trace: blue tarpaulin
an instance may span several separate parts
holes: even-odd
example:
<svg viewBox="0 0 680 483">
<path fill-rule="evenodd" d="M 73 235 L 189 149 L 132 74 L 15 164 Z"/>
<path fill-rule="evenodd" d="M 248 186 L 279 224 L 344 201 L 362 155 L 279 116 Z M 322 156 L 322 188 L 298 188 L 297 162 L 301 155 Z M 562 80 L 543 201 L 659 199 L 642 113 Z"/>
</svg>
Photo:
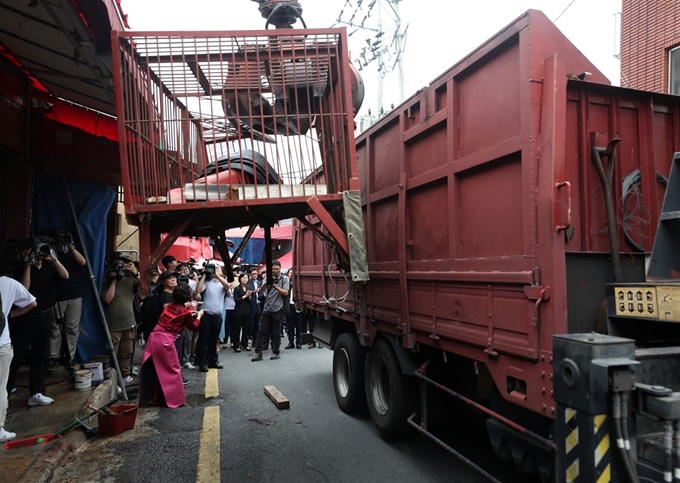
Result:
<svg viewBox="0 0 680 483">
<path fill-rule="evenodd" d="M 251 265 L 257 265 L 261 263 L 265 246 L 265 239 L 250 238 L 243 251 L 241 252 L 240 257 L 243 261 L 243 263 Z M 239 247 L 243 240 L 243 238 L 228 238 L 234 243 L 235 251 Z"/>
<path fill-rule="evenodd" d="M 73 202 L 94 274 L 98 290 L 101 291 L 104 274 L 104 262 L 106 255 L 106 237 L 107 217 L 116 197 L 116 192 L 111 186 L 99 183 L 69 179 L 67 183 Z M 32 231 L 37 234 L 47 231 L 62 228 L 68 228 L 72 231 L 76 247 L 82 252 L 62 179 L 57 176 L 40 176 L 36 178 L 33 212 Z M 102 323 L 88 276 L 87 270 L 84 266 L 76 276 L 81 277 L 80 283 L 83 291 L 83 309 L 81 323 L 81 328 L 76 357 L 85 362 L 90 354 L 106 354 L 108 350 Z"/>
</svg>

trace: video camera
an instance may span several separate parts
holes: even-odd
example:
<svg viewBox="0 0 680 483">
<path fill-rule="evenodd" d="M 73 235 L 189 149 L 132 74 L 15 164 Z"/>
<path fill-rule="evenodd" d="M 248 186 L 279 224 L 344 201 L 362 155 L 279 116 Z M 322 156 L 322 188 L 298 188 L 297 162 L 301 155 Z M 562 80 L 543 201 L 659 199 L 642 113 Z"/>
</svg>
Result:
<svg viewBox="0 0 680 483">
<path fill-rule="evenodd" d="M 57 252 L 64 254 L 70 252 L 70 245 L 72 245 L 74 240 L 72 234 L 67 230 L 60 230 L 56 232 L 54 242 Z"/>
<path fill-rule="evenodd" d="M 47 235 L 33 236 L 33 246 L 29 254 L 25 255 L 23 258 L 23 264 L 37 264 L 39 256 L 44 258 L 50 256 L 52 252 L 52 248 L 53 238 Z"/>
<path fill-rule="evenodd" d="M 130 258 L 126 256 L 119 256 L 109 261 L 108 268 L 108 273 L 109 278 L 119 280 L 127 276 L 128 271 L 126 265 L 131 262 Z"/>
<path fill-rule="evenodd" d="M 207 262 L 206 260 L 203 265 L 204 267 L 204 272 L 207 274 L 214 274 L 216 270 L 216 264 Z"/>
<path fill-rule="evenodd" d="M 182 274 L 178 274 L 177 277 L 177 282 L 179 286 L 188 286 L 189 284 L 190 277 L 188 275 Z"/>
</svg>

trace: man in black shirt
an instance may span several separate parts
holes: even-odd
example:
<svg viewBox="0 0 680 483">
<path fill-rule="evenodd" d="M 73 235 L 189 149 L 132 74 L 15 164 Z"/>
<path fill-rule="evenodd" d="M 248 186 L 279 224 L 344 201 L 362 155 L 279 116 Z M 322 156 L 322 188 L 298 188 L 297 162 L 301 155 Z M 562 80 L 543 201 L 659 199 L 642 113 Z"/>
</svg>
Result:
<svg viewBox="0 0 680 483">
<path fill-rule="evenodd" d="M 56 289 L 56 296 L 57 302 L 55 306 L 56 315 L 51 334 L 50 349 L 50 358 L 47 369 L 51 371 L 55 369 L 61 356 L 62 338 L 59 323 L 63 323 L 68 351 L 68 361 L 72 366 L 75 356 L 79 334 L 82 309 L 82 295 L 81 276 L 82 268 L 87 262 L 72 243 L 68 247 L 68 251 L 60 256 L 60 261 L 69 273 L 69 278 L 58 283 Z"/>
<path fill-rule="evenodd" d="M 65 280 L 69 279 L 69 273 L 56 257 L 55 252 L 51 251 L 48 256 L 37 256 L 35 263 L 28 262 L 16 275 L 22 285 L 36 298 L 37 307 L 24 315 L 14 318 L 10 322 L 10 334 L 14 349 L 14 357 L 11 364 L 7 387 L 9 392 L 14 386 L 18 370 L 26 357 L 30 346 L 31 356 L 29 374 L 29 382 L 30 396 L 28 400 L 28 406 L 47 405 L 53 404 L 53 399 L 44 395 L 44 374 L 48 354 L 51 330 L 55 315 L 54 308 L 56 301 L 56 285 L 59 280 Z M 33 250 L 29 249 L 24 253 L 26 260 Z"/>
</svg>

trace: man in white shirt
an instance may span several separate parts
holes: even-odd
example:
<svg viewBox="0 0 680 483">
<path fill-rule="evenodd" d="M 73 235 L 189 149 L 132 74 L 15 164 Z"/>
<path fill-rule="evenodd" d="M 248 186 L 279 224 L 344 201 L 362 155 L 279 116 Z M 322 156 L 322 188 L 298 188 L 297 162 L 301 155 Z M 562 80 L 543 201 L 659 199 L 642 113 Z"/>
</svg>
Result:
<svg viewBox="0 0 680 483">
<path fill-rule="evenodd" d="M 5 430 L 4 425 L 6 417 L 8 401 L 8 394 L 7 387 L 10 365 L 13 358 L 13 349 L 11 343 L 8 321 L 8 316 L 15 317 L 26 313 L 37 306 L 36 300 L 22 284 L 10 278 L 3 276 L 0 279 L 0 442 L 10 441 L 15 438 L 17 434 Z"/>
</svg>

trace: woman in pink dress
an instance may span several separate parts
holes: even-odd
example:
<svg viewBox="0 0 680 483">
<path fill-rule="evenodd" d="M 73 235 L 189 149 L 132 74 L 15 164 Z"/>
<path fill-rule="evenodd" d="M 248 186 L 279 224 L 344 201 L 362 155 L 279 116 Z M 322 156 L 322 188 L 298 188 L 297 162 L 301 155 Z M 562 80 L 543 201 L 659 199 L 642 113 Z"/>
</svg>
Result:
<svg viewBox="0 0 680 483">
<path fill-rule="evenodd" d="M 180 286 L 175 288 L 172 294 L 173 302 L 166 306 L 150 336 L 147 342 L 140 372 L 139 401 L 140 407 L 150 403 L 156 405 L 166 405 L 170 408 L 175 408 L 185 404 L 186 400 L 178 354 L 175 346 L 175 342 L 185 326 L 194 332 L 198 327 L 204 311 L 192 312 L 187 308 L 190 304 L 191 292 L 188 286 Z"/>
</svg>

